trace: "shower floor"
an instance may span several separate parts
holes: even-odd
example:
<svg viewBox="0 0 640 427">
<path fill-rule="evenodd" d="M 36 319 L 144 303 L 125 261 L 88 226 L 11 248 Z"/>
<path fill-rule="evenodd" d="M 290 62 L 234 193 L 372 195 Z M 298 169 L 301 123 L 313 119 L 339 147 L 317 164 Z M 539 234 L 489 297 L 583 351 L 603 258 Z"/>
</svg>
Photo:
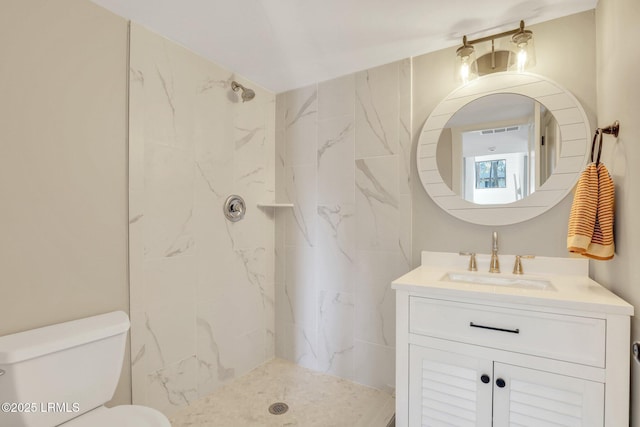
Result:
<svg viewBox="0 0 640 427">
<path fill-rule="evenodd" d="M 320 427 L 387 427 L 393 418 L 395 402 L 393 397 L 384 392 L 339 378 L 306 369 L 281 359 L 275 359 L 262 365 L 245 375 L 222 387 L 210 395 L 182 409 L 171 418 L 172 427 L 269 427 L 273 426 Z M 278 415 L 269 414 L 269 406 L 277 402 L 284 402 L 290 407 L 286 413 Z"/>
</svg>

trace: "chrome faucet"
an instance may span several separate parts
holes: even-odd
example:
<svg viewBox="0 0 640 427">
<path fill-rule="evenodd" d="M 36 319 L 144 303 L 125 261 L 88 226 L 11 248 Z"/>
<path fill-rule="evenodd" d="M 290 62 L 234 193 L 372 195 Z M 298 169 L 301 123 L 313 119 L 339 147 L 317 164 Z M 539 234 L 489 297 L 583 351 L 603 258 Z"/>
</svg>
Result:
<svg viewBox="0 0 640 427">
<path fill-rule="evenodd" d="M 492 237 L 492 247 L 490 263 L 489 272 L 492 273 L 500 273 L 499 261 L 498 256 L 498 233 L 494 230 Z"/>
</svg>

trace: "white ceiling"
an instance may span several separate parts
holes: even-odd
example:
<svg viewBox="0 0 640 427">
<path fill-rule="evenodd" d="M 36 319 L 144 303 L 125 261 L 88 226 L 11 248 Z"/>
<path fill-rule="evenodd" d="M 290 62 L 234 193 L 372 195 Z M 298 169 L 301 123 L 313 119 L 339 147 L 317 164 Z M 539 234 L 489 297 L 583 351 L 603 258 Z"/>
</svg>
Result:
<svg viewBox="0 0 640 427">
<path fill-rule="evenodd" d="M 134 21 L 249 79 L 267 89 L 277 93 L 401 59 L 460 44 L 463 35 L 480 36 L 516 27 L 522 18 L 529 25 L 595 8 L 597 0 L 299 0 L 91 0 L 117 14 Z"/>
</svg>

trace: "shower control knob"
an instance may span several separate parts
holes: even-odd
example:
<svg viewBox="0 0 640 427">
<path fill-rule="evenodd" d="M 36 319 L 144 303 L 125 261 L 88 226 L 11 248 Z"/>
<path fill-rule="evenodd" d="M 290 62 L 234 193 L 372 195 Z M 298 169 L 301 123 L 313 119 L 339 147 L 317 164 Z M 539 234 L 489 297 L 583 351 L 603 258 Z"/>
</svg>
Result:
<svg viewBox="0 0 640 427">
<path fill-rule="evenodd" d="M 488 375 L 484 374 L 481 377 L 481 379 L 482 383 L 486 384 L 490 382 L 490 377 Z"/>
<path fill-rule="evenodd" d="M 243 198 L 237 195 L 230 195 L 226 200 L 223 209 L 225 216 L 228 220 L 232 222 L 236 222 L 240 220 L 244 217 L 246 210 L 246 206 Z"/>
</svg>

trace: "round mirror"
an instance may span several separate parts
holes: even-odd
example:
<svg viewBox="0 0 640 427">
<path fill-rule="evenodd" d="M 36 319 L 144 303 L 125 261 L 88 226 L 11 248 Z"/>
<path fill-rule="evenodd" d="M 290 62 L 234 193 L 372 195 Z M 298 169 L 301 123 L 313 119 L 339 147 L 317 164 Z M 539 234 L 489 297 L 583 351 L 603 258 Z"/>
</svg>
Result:
<svg viewBox="0 0 640 427">
<path fill-rule="evenodd" d="M 540 103 L 529 97 L 510 93 L 489 94 L 474 100 L 463 107 L 452 116 L 441 131 L 436 150 L 437 168 L 443 180 L 454 193 L 472 203 L 487 205 L 512 203 L 525 198 L 540 188 L 552 173 L 560 154 L 558 140 L 559 128 L 551 112 Z"/>
<path fill-rule="evenodd" d="M 425 123 L 419 140 L 417 158 L 419 175 L 427 192 L 438 205 L 451 214 L 465 221 L 486 225 L 504 225 L 520 222 L 539 215 L 561 201 L 575 184 L 586 162 L 590 127 L 584 111 L 575 97 L 556 83 L 537 75 L 516 73 L 498 73 L 483 77 L 454 91 L 436 107 Z"/>
</svg>

